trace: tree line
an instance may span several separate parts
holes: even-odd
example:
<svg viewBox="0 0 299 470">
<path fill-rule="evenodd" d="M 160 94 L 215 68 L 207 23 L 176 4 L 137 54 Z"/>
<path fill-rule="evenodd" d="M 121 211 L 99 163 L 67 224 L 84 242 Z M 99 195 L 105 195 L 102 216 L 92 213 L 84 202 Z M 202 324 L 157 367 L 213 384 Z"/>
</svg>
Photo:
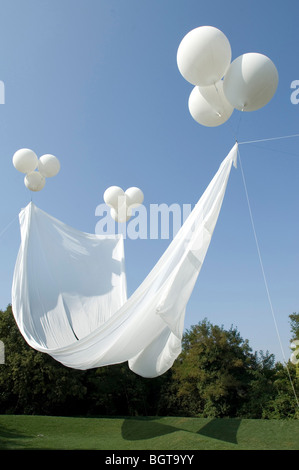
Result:
<svg viewBox="0 0 299 470">
<path fill-rule="evenodd" d="M 296 398 L 299 394 L 299 367 L 290 362 L 286 365 L 276 361 L 273 354 L 252 351 L 247 340 L 243 340 L 236 328 L 232 327 L 228 330 L 212 324 L 206 318 L 185 332 L 182 343 L 182 352 L 171 369 L 160 377 L 149 379 L 143 378 L 131 372 L 126 363 L 83 371 L 67 368 L 53 359 L 48 355 L 38 352 L 28 346 L 17 328 L 10 304 L 5 311 L 0 311 L 0 339 L 5 345 L 5 363 L 0 365 L 0 414 L 30 414 L 66 416 L 161 416 L 224 417 L 279 419 L 293 419 L 299 417 Z M 292 339 L 299 339 L 299 313 L 290 315 Z"/>
</svg>

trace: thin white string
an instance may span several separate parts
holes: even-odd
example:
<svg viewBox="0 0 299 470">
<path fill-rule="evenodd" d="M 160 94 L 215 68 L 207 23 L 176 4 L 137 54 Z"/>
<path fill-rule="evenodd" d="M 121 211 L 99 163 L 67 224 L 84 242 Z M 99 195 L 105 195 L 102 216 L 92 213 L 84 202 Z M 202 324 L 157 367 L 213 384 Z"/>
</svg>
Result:
<svg viewBox="0 0 299 470">
<path fill-rule="evenodd" d="M 292 381 L 290 373 L 285 356 L 280 335 L 278 328 L 277 323 L 275 316 L 272 302 L 269 289 L 267 280 L 262 259 L 258 240 L 254 222 L 250 203 L 249 198 L 247 187 L 243 170 L 241 158 L 239 148 L 238 150 L 238 154 L 244 187 L 247 201 L 250 217 L 254 235 L 256 245 L 260 264 L 267 295 L 275 327 L 283 357 L 286 367 L 288 375 L 294 394 L 298 408 L 299 408 L 299 401 L 295 389 L 294 385 Z"/>
<path fill-rule="evenodd" d="M 289 135 L 285 136 L 275 137 L 262 139 L 249 141 L 243 142 L 238 142 L 238 145 L 254 143 L 268 141 L 283 139 L 295 137 L 299 137 L 299 134 L 292 134 L 294 135 Z"/>
</svg>

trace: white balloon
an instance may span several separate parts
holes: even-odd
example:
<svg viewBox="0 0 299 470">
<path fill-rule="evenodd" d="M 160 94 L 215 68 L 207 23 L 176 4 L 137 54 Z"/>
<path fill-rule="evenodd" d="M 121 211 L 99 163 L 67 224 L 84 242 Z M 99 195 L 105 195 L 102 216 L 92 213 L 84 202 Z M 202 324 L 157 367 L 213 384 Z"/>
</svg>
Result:
<svg viewBox="0 0 299 470">
<path fill-rule="evenodd" d="M 118 219 L 118 215 L 117 210 L 112 207 L 111 206 L 110 213 L 110 214 L 113 219 L 113 220 L 117 221 Z"/>
<path fill-rule="evenodd" d="M 109 206 L 115 209 L 117 209 L 118 206 L 121 201 L 119 198 L 124 198 L 125 196 L 123 189 L 117 186 L 112 186 L 108 188 L 107 188 L 103 196 L 105 203 Z"/>
<path fill-rule="evenodd" d="M 188 102 L 189 111 L 194 120 L 203 126 L 213 127 L 221 125 L 229 119 L 234 109 L 227 100 L 223 92 L 223 83 L 222 80 L 215 84 L 205 87 L 201 87 L 195 86 L 191 92 Z"/>
<path fill-rule="evenodd" d="M 124 223 L 128 221 L 131 217 L 131 212 L 129 208 L 125 205 L 123 205 L 121 209 L 119 211 L 115 209 L 112 207 L 110 210 L 111 217 L 116 221 L 120 223 Z"/>
<path fill-rule="evenodd" d="M 299 340 L 295 340 L 290 344 L 290 348 L 293 349 L 295 349 L 295 351 L 293 351 L 290 357 L 290 361 L 295 365 L 299 363 Z"/>
<path fill-rule="evenodd" d="M 235 108 L 242 111 L 254 111 L 263 107 L 271 100 L 276 91 L 278 84 L 278 72 L 273 62 L 265 55 L 258 53 L 246 53 L 236 58 L 231 64 L 224 78 L 223 88 L 227 99 L 231 104 Z"/>
<path fill-rule="evenodd" d="M 13 164 L 15 168 L 19 171 L 23 173 L 29 173 L 35 170 L 38 164 L 38 159 L 36 154 L 32 150 L 25 148 L 17 150 L 13 156 Z"/>
<path fill-rule="evenodd" d="M 27 174 L 24 179 L 25 186 L 30 190 L 33 191 L 40 191 L 45 186 L 46 180 L 44 176 L 42 175 L 37 171 L 34 171 Z"/>
<path fill-rule="evenodd" d="M 142 190 L 136 187 L 129 187 L 125 192 L 125 193 L 127 200 L 127 206 L 132 208 L 133 207 L 137 207 L 143 203 L 144 197 Z"/>
<path fill-rule="evenodd" d="M 299 350 L 297 350 L 293 352 L 290 357 L 291 362 L 295 365 L 299 363 Z"/>
<path fill-rule="evenodd" d="M 230 65 L 232 53 L 230 44 L 223 32 L 216 28 L 211 26 L 202 26 L 192 30 L 182 39 L 177 52 L 177 64 L 180 72 L 187 81 L 194 85 L 207 86 L 217 82 L 222 78 Z"/>
<path fill-rule="evenodd" d="M 41 174 L 46 177 L 52 177 L 57 175 L 60 170 L 60 163 L 58 159 L 58 158 L 53 155 L 49 154 L 45 154 L 40 157 L 38 161 L 38 169 Z"/>
</svg>

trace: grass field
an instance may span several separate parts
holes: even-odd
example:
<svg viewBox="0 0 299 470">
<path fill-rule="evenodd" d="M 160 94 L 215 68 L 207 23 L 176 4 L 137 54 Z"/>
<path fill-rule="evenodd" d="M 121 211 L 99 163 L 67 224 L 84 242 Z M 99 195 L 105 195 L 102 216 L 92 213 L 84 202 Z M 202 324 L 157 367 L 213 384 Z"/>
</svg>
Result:
<svg viewBox="0 0 299 470">
<path fill-rule="evenodd" d="M 240 419 L 212 419 L 168 417 L 158 418 L 85 418 L 0 415 L 0 450 L 32 449 L 67 450 L 299 450 L 299 420 L 262 420 Z"/>
</svg>

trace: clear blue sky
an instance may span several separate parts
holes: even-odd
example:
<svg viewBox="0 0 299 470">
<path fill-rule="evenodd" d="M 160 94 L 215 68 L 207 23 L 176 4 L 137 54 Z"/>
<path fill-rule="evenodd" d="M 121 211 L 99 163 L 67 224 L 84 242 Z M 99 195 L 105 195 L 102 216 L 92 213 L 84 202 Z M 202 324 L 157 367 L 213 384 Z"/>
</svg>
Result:
<svg viewBox="0 0 299 470">
<path fill-rule="evenodd" d="M 5 104 L 0 105 L 0 154 L 2 179 L 0 189 L 0 232 L 13 220 L 0 239 L 0 308 L 4 309 L 11 300 L 11 281 L 20 240 L 17 214 L 31 200 L 43 210 L 81 230 L 94 233 L 97 220 L 95 211 L 108 185 L 137 186 L 144 190 L 144 205 L 164 203 L 195 204 L 237 138 L 239 142 L 299 133 L 299 106 L 290 103 L 291 81 L 299 79 L 298 58 L 298 3 L 294 0 L 272 3 L 267 0 L 236 1 L 162 0 L 2 0 L 0 6 L 0 79 L 5 83 Z M 281 360 L 282 356 L 264 285 L 250 220 L 240 169 L 232 171 L 223 207 L 206 260 L 188 306 L 186 320 L 187 328 L 206 317 L 210 322 L 228 327 L 235 326 L 254 351 L 267 350 Z M 290 355 L 289 345 L 290 335 L 289 314 L 299 310 L 298 276 L 298 212 L 299 138 L 239 146 L 263 261 L 278 327 L 286 357 Z M 179 73 L 176 62 L 177 48 L 184 35 L 192 29 L 203 25 L 216 26 L 225 33 L 231 43 L 233 59 L 246 52 L 259 52 L 271 57 L 279 72 L 279 85 L 273 100 L 261 110 L 249 114 L 235 111 L 228 123 L 216 128 L 202 127 L 191 118 L 186 103 L 192 88 Z M 14 151 L 24 147 L 31 148 L 39 155 L 50 152 L 60 159 L 62 171 L 39 193 L 30 193 L 23 184 L 23 176 L 11 165 Z M 166 240 L 125 240 L 128 293 L 133 293 L 169 244 Z"/>
</svg>

